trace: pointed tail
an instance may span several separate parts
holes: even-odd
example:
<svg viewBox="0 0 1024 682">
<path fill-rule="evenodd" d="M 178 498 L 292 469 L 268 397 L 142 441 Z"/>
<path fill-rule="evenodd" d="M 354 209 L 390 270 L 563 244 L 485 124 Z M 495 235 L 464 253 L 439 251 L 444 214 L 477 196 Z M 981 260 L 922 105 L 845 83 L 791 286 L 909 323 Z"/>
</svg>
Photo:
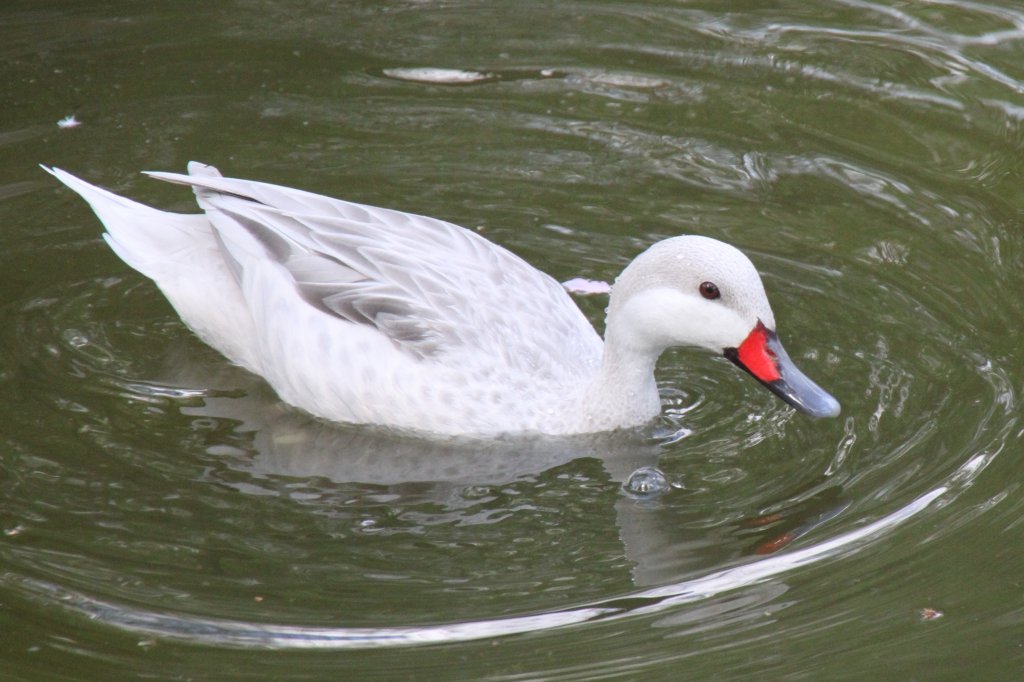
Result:
<svg viewBox="0 0 1024 682">
<path fill-rule="evenodd" d="M 166 269 L 163 265 L 188 250 L 195 248 L 197 230 L 210 235 L 211 226 L 203 214 L 181 214 L 162 211 L 120 196 L 93 185 L 61 169 L 40 166 L 82 197 L 91 207 L 106 228 L 105 239 L 118 256 L 136 270 L 153 279 L 157 279 Z"/>
</svg>

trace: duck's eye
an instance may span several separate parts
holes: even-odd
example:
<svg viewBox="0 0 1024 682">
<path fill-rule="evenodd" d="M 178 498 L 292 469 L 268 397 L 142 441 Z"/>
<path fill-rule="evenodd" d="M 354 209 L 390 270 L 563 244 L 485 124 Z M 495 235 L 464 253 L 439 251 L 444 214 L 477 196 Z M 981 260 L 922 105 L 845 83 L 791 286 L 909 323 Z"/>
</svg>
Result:
<svg viewBox="0 0 1024 682">
<path fill-rule="evenodd" d="M 720 298 L 721 294 L 717 285 L 707 281 L 700 284 L 699 289 L 700 294 L 706 299 L 713 300 Z"/>
</svg>

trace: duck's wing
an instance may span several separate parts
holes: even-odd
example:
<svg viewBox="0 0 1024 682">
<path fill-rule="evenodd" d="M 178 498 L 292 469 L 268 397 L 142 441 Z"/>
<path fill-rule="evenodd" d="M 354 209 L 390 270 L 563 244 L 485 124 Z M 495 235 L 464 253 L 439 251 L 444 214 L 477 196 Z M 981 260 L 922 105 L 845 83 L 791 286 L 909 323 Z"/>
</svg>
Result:
<svg viewBox="0 0 1024 682">
<path fill-rule="evenodd" d="M 372 326 L 404 351 L 422 359 L 445 355 L 494 354 L 510 369 L 566 380 L 581 371 L 591 372 L 600 355 L 600 339 L 559 283 L 503 248 L 464 228 L 437 219 L 343 201 L 271 184 L 221 177 L 214 168 L 190 163 L 190 174 L 150 173 L 153 177 L 194 187 L 201 206 L 216 229 L 240 282 L 244 282 L 246 263 L 273 261 L 287 271 L 299 296 L 326 314 L 356 324 Z M 255 246 L 264 252 L 251 259 L 242 252 Z"/>
</svg>

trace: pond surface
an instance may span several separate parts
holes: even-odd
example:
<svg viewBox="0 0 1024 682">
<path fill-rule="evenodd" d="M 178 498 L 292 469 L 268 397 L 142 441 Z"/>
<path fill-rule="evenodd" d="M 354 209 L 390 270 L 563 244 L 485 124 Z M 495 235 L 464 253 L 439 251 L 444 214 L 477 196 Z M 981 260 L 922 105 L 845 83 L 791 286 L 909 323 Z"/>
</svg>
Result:
<svg viewBox="0 0 1024 682">
<path fill-rule="evenodd" d="M 1024 355 L 1018 336 L 1024 309 L 1024 9 L 1018 3 L 944 2 L 348 2 L 94 3 L 9 0 L 0 11 L 0 345 L 0 654 L 4 679 L 589 679 L 852 680 L 1019 679 L 1024 671 L 1024 510 L 1020 408 Z M 442 443 L 317 422 L 283 405 L 261 381 L 232 366 L 190 334 L 154 287 L 111 254 L 89 209 L 36 167 L 44 162 L 163 209 L 193 211 L 190 192 L 139 176 L 139 170 L 182 170 L 190 158 L 212 163 L 226 173 L 439 217 L 475 229 L 560 279 L 610 280 L 645 245 L 672 234 L 700 232 L 746 250 L 763 274 L 783 339 L 796 362 L 844 404 L 839 419 L 814 421 L 796 414 L 723 359 L 692 350 L 672 351 L 658 365 L 666 415 L 641 431 L 584 438 Z M 670 486 L 659 496 L 626 495 L 621 481 L 643 466 L 658 468 Z M 604 299 L 593 295 L 578 302 L 600 330 Z"/>
</svg>

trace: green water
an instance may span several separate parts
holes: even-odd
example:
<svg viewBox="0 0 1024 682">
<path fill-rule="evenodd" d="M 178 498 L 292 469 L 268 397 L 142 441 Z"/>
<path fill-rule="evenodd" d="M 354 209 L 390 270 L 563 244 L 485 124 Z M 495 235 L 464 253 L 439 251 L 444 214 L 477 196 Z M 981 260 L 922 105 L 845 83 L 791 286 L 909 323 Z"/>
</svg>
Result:
<svg viewBox="0 0 1024 682">
<path fill-rule="evenodd" d="M 1024 311 L 1024 7 L 1017 3 L 726 2 L 698 3 L 347 2 L 96 3 L 7 1 L 0 10 L 0 563 L 0 679 L 21 679 L 810 680 L 1014 680 L 1024 677 L 1024 510 L 1018 399 L 1024 354 L 1016 337 Z M 795 414 L 724 360 L 694 351 L 672 351 L 658 366 L 667 415 L 644 432 L 554 441 L 447 444 L 319 424 L 280 404 L 267 387 L 193 338 L 155 288 L 111 254 L 89 209 L 36 167 L 45 162 L 164 209 L 193 210 L 190 192 L 141 177 L 138 170 L 181 170 L 190 158 L 213 163 L 224 172 L 443 218 L 478 230 L 555 276 L 611 280 L 627 260 L 656 238 L 697 231 L 744 248 L 762 272 L 789 354 L 844 404 L 841 418 L 816 422 Z M 620 480 L 636 467 L 656 465 L 676 487 L 651 500 L 622 493 Z M 476 72 L 473 82 L 423 79 L 422 66 Z M 604 301 L 595 296 L 579 303 L 600 328 Z M 82 125 L 59 129 L 57 121 L 73 113 Z"/>
</svg>

